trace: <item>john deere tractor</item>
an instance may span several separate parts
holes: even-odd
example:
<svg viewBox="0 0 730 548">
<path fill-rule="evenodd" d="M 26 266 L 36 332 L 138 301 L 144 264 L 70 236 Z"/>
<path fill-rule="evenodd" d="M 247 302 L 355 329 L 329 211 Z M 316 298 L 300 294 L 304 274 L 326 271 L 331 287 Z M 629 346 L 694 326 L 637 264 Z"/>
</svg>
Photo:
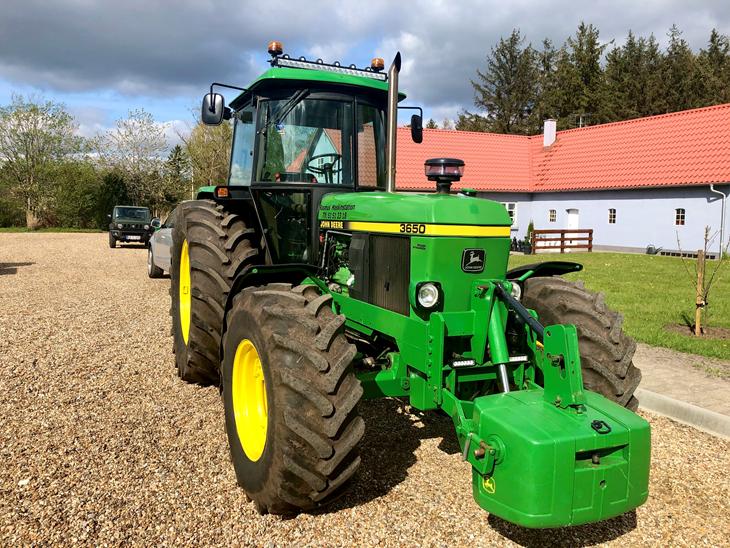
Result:
<svg viewBox="0 0 730 548">
<path fill-rule="evenodd" d="M 633 394 L 641 375 L 631 362 L 635 345 L 621 330 L 621 316 L 607 308 L 601 297 L 560 276 L 582 268 L 573 262 L 545 262 L 508 271 L 511 219 L 502 204 L 450 189 L 466 169 L 459 159 L 437 158 L 426 161 L 424 177 L 435 190 L 429 193 L 396 192 L 396 129 L 399 95 L 400 53 L 386 72 L 381 58 L 365 69 L 285 56 L 279 43 L 269 45 L 271 67 L 245 89 L 214 83 L 202 102 L 202 121 L 207 124 L 231 123 L 235 129 L 227 184 L 201 188 L 197 199 L 183 204 L 174 228 L 171 291 L 175 359 L 179 376 L 187 382 L 220 385 L 231 456 L 239 484 L 261 513 L 292 514 L 326 505 L 345 490 L 361 464 L 357 449 L 367 426 L 357 411 L 361 399 L 400 398 L 417 410 L 442 412 L 452 418 L 464 461 L 473 468 L 472 496 L 481 507 L 502 518 L 527 527 L 553 527 L 593 522 L 631 511 L 647 499 L 650 450 L 650 425 L 632 411 L 638 406 Z M 410 132 L 417 143 L 422 139 L 421 116 L 413 113 Z M 237 95 L 228 105 L 214 87 L 234 87 Z"/>
</svg>

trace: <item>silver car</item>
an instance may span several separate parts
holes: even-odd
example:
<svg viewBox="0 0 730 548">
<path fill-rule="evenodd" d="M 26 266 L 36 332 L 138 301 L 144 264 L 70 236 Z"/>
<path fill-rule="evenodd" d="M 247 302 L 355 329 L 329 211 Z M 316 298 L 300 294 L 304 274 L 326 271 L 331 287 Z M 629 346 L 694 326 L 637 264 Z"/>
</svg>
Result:
<svg viewBox="0 0 730 548">
<path fill-rule="evenodd" d="M 150 278 L 161 278 L 165 272 L 169 273 L 171 261 L 172 237 L 172 232 L 176 212 L 176 208 L 168 216 L 163 223 L 158 219 L 153 219 L 151 225 L 155 230 L 149 241 L 147 264 L 147 271 Z"/>
</svg>

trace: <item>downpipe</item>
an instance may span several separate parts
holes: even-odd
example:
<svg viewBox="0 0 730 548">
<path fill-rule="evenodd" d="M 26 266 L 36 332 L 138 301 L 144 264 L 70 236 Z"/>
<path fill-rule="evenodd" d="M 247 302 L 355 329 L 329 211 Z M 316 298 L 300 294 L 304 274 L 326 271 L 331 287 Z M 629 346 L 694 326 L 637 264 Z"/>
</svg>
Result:
<svg viewBox="0 0 730 548">
<path fill-rule="evenodd" d="M 720 233 L 720 237 L 719 254 L 718 259 L 722 259 L 724 250 L 724 231 L 726 211 L 726 202 L 728 195 L 714 188 L 715 184 L 710 184 L 709 188 L 711 192 L 722 196 L 721 201 L 721 212 Z"/>
<path fill-rule="evenodd" d="M 388 71 L 388 81 L 389 83 L 387 101 L 387 118 L 386 141 L 386 192 L 395 192 L 396 162 L 397 117 L 398 89 L 398 82 L 401 65 L 401 56 L 399 51 L 395 57 Z"/>
</svg>

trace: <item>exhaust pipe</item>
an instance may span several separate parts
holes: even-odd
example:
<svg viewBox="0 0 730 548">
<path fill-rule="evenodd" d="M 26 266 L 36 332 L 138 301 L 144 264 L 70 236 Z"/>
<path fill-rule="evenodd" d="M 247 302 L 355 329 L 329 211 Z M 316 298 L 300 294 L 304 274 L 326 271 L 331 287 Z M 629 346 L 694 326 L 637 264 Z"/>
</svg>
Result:
<svg viewBox="0 0 730 548">
<path fill-rule="evenodd" d="M 386 187 L 386 192 L 395 192 L 396 162 L 397 115 L 398 93 L 398 77 L 401 66 L 401 56 L 399 51 L 395 57 L 388 71 L 388 83 L 389 81 L 387 104 L 387 124 L 386 147 L 386 164 L 387 168 Z"/>
</svg>

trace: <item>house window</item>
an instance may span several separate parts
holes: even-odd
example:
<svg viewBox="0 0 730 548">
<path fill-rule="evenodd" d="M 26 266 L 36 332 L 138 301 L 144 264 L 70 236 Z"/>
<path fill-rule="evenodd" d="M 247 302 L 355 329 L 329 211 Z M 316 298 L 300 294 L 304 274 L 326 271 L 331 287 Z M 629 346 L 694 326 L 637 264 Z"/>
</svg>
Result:
<svg viewBox="0 0 730 548">
<path fill-rule="evenodd" d="M 557 215 L 557 211 L 554 209 L 550 209 L 549 212 L 549 222 L 553 223 L 556 222 Z"/>
<path fill-rule="evenodd" d="M 506 209 L 509 215 L 513 225 L 517 224 L 516 223 L 516 203 L 510 203 L 512 202 L 505 203 L 503 202 L 502 204 Z"/>
<path fill-rule="evenodd" d="M 612 208 L 611 207 L 608 211 L 608 223 L 611 224 L 615 224 L 616 222 L 616 209 Z"/>
<path fill-rule="evenodd" d="M 685 209 L 683 208 L 679 208 L 675 210 L 675 225 L 679 226 L 684 225 L 685 225 Z"/>
</svg>

